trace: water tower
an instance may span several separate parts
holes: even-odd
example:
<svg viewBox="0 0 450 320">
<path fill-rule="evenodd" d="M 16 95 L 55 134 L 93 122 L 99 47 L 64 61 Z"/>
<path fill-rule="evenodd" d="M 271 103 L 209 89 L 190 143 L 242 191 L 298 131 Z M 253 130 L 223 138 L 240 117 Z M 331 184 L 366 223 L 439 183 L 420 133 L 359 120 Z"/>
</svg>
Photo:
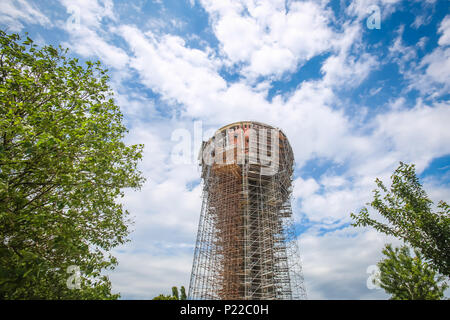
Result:
<svg viewBox="0 0 450 320">
<path fill-rule="evenodd" d="M 203 182 L 202 206 L 195 249 L 188 296 L 189 299 L 249 299 L 253 300 L 266 299 L 306 299 L 306 293 L 304 288 L 301 264 L 291 207 L 292 180 L 294 159 L 292 150 L 288 140 L 283 132 L 277 128 L 261 123 L 252 121 L 244 121 L 230 124 L 216 131 L 215 135 L 202 144 L 199 157 Z"/>
</svg>

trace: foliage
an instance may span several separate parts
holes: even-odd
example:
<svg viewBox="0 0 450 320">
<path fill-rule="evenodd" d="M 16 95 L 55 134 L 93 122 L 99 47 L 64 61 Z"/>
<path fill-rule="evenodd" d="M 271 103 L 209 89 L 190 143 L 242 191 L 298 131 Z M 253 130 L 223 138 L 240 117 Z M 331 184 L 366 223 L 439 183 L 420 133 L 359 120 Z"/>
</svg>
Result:
<svg viewBox="0 0 450 320">
<path fill-rule="evenodd" d="M 415 166 L 400 162 L 399 166 L 391 177 L 392 183 L 389 189 L 378 179 L 375 180 L 378 188 L 374 191 L 374 199 L 369 205 L 376 210 L 386 219 L 387 223 L 377 221 L 369 216 L 368 208 L 364 207 L 357 216 L 352 212 L 351 216 L 355 221 L 354 226 L 371 226 L 380 232 L 397 237 L 408 243 L 413 247 L 418 249 L 429 262 L 430 266 L 444 275 L 450 276 L 450 206 L 441 200 L 437 206 L 438 211 L 432 212 L 433 202 L 430 200 L 420 184 L 415 172 Z"/>
<path fill-rule="evenodd" d="M 176 300 L 179 300 L 179 296 L 178 289 L 175 285 L 173 288 L 172 286 L 172 296 L 175 297 Z"/>
<path fill-rule="evenodd" d="M 178 300 L 177 298 L 171 295 L 167 295 L 161 294 L 158 296 L 153 298 L 152 300 Z"/>
<path fill-rule="evenodd" d="M 180 300 L 185 300 L 187 299 L 186 290 L 185 292 L 185 287 L 183 286 L 182 285 L 180 291 L 181 293 Z"/>
<path fill-rule="evenodd" d="M 389 244 L 382 250 L 386 258 L 379 262 L 378 265 L 380 271 L 378 279 L 373 282 L 378 285 L 391 295 L 391 300 L 438 300 L 444 298 L 444 292 L 448 286 L 444 280 L 445 276 L 440 276 L 424 261 L 424 257 L 419 250 L 414 250 L 415 257 L 411 257 L 409 248 L 406 246 L 399 248 L 394 248 Z"/>
<path fill-rule="evenodd" d="M 183 287 L 182 285 L 180 289 L 181 297 L 179 294 L 178 288 L 175 286 L 173 286 L 172 289 L 172 295 L 167 295 L 161 294 L 158 296 L 153 298 L 153 300 L 186 300 L 187 298 L 184 285 Z"/>
<path fill-rule="evenodd" d="M 123 141 L 127 130 L 122 123 L 122 115 L 118 106 L 114 102 L 108 83 L 107 71 L 102 69 L 100 62 L 86 62 L 85 66 L 79 65 L 78 60 L 67 57 L 67 50 L 50 46 L 38 48 L 29 37 L 24 41 L 16 34 L 9 35 L 0 30 L 0 283 L 0 299 L 106 299 L 119 297 L 110 293 L 111 286 L 108 278 L 100 274 L 102 270 L 114 268 L 118 261 L 107 252 L 127 240 L 129 219 L 128 214 L 116 200 L 127 186 L 136 190 L 142 185 L 143 179 L 136 167 L 141 157 L 142 145 L 126 146 Z M 70 290 L 66 284 L 70 275 L 66 269 L 73 264 L 81 269 L 81 289 Z"/>
</svg>

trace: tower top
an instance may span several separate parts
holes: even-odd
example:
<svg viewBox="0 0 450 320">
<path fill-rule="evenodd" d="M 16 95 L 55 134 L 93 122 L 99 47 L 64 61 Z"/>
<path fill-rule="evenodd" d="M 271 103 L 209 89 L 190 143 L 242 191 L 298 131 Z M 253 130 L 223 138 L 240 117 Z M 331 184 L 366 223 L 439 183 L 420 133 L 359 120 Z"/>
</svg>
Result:
<svg viewBox="0 0 450 320">
<path fill-rule="evenodd" d="M 242 127 L 245 125 L 258 125 L 262 127 L 271 128 L 276 129 L 276 128 L 272 126 L 261 122 L 256 121 L 252 121 L 248 120 L 250 121 L 240 121 L 229 124 L 224 126 L 217 130 L 217 131 L 221 131 L 232 128 L 237 127 Z"/>
</svg>

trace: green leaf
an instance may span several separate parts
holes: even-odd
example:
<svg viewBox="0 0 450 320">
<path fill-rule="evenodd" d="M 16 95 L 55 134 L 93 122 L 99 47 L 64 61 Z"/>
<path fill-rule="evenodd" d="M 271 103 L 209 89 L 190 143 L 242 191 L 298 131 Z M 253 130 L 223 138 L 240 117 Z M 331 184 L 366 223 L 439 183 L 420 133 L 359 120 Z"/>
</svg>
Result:
<svg viewBox="0 0 450 320">
<path fill-rule="evenodd" d="M 3 65 L 2 70 L 6 80 L 0 84 L 0 100 L 6 111 L 0 113 L 0 130 L 2 137 L 0 148 L 1 165 L 0 176 L 0 271 L 0 299 L 116 299 L 119 295 L 112 293 L 109 278 L 100 275 L 118 261 L 108 253 L 111 249 L 127 241 L 129 214 L 117 202 L 122 189 L 131 186 L 138 190 L 144 180 L 140 172 L 136 169 L 138 161 L 142 158 L 142 147 L 128 146 L 123 143 L 127 130 L 122 122 L 123 116 L 110 94 L 111 90 L 100 63 L 79 65 L 78 60 L 69 58 L 66 50 L 47 46 L 40 49 L 29 37 L 22 42 L 17 34 L 9 35 L 0 30 L 0 41 Z M 83 288 L 79 290 L 69 290 L 66 285 L 68 275 L 66 271 L 70 265 L 78 265 L 82 273 Z"/>
<path fill-rule="evenodd" d="M 377 189 L 373 190 L 374 198 L 369 205 L 381 215 L 386 222 L 380 222 L 370 217 L 367 208 L 362 208 L 358 215 L 350 214 L 354 222 L 352 226 L 359 227 L 371 226 L 379 232 L 397 237 L 420 251 L 434 269 L 445 275 L 450 277 L 450 248 L 449 244 L 450 234 L 450 208 L 443 200 L 438 208 L 444 210 L 433 213 L 432 207 L 433 203 L 428 197 L 416 175 L 414 165 L 410 165 L 400 162 L 399 166 L 391 177 L 391 185 L 388 189 L 381 180 L 376 179 Z"/>
</svg>

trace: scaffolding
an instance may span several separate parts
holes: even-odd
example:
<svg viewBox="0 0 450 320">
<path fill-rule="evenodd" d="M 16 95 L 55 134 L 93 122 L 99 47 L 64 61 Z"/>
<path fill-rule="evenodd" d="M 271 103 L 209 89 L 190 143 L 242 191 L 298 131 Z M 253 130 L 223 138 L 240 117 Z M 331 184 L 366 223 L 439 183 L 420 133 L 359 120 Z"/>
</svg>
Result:
<svg viewBox="0 0 450 320">
<path fill-rule="evenodd" d="M 293 162 L 293 155 L 291 147 L 284 133 L 280 130 L 258 122 L 237 122 L 219 129 L 214 136 L 202 145 L 199 158 L 202 171 L 203 187 L 202 204 L 188 295 L 188 299 L 219 299 L 223 300 L 246 299 L 254 300 L 267 299 L 306 299 L 298 244 L 293 221 L 291 205 Z"/>
</svg>

